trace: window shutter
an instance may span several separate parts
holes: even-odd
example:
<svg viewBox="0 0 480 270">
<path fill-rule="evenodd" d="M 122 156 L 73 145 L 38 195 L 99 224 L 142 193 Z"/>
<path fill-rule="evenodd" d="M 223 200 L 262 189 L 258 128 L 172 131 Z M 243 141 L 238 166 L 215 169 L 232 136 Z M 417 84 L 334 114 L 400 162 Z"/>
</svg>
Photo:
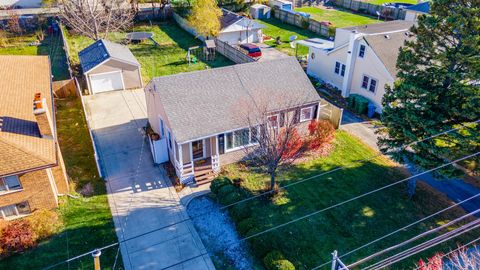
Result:
<svg viewBox="0 0 480 270">
<path fill-rule="evenodd" d="M 317 119 L 318 109 L 319 105 L 318 104 L 314 106 L 312 119 Z"/>
</svg>

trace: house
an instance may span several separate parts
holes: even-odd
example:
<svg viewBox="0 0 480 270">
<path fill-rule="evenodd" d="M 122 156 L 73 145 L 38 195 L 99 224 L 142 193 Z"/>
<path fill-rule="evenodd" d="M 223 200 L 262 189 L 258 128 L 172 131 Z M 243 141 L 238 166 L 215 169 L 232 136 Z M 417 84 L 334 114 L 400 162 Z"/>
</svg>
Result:
<svg viewBox="0 0 480 270">
<path fill-rule="evenodd" d="M 80 63 L 90 94 L 95 94 L 108 91 L 141 88 L 143 87 L 141 75 L 141 65 L 127 47 L 120 44 L 114 43 L 104 39 L 100 39 L 81 51 L 79 54 Z"/>
<path fill-rule="evenodd" d="M 347 97 L 351 94 L 359 94 L 369 99 L 375 106 L 378 113 L 382 113 L 382 99 L 385 92 L 385 85 L 392 86 L 397 74 L 396 63 L 400 48 L 406 40 L 410 40 L 414 38 L 409 30 L 414 22 L 404 21 L 391 21 L 354 27 L 337 28 L 333 46 L 325 47 L 309 46 L 309 53 L 307 69 L 307 74 L 323 81 L 341 90 L 342 97 Z"/>
<path fill-rule="evenodd" d="M 281 126 L 286 113 L 298 119 L 300 132 L 305 131 L 309 122 L 313 119 L 318 119 L 320 98 L 310 81 L 294 57 L 263 62 L 256 62 L 155 78 L 145 87 L 148 119 L 151 127 L 160 137 L 158 143 L 167 157 L 174 167 L 177 175 L 183 184 L 195 178 L 198 184 L 212 179 L 212 174 L 219 172 L 221 166 L 238 161 L 245 157 L 244 148 L 256 145 L 251 135 L 257 131 L 249 129 L 245 119 L 239 111 L 245 110 L 247 104 L 259 104 L 268 101 L 270 116 L 269 120 Z"/>
<path fill-rule="evenodd" d="M 268 3 L 270 7 L 275 8 L 281 9 L 289 11 L 293 11 L 293 4 L 291 1 L 283 0 L 269 0 Z"/>
<path fill-rule="evenodd" d="M 429 1 L 425 1 L 415 5 L 410 6 L 405 9 L 406 13 L 405 18 L 406 21 L 416 21 L 419 15 L 428 14 L 430 13 L 430 3 Z"/>
<path fill-rule="evenodd" d="M 250 7 L 250 16 L 254 19 L 269 19 L 271 15 L 271 8 L 265 5 L 261 4 L 255 4 L 251 6 Z"/>
<path fill-rule="evenodd" d="M 27 215 L 38 209 L 51 209 L 58 206 L 58 196 L 69 192 L 68 180 L 65 174 L 62 156 L 58 144 L 56 130 L 54 101 L 52 96 L 50 65 L 48 56 L 0 56 L 0 214 L 0 219 L 12 219 Z"/>
<path fill-rule="evenodd" d="M 263 25 L 255 21 L 230 11 L 222 8 L 223 15 L 220 19 L 221 26 L 221 30 L 217 38 L 218 39 L 232 45 L 248 43 L 259 43 L 263 42 L 263 37 L 262 30 L 264 27 Z"/>
</svg>

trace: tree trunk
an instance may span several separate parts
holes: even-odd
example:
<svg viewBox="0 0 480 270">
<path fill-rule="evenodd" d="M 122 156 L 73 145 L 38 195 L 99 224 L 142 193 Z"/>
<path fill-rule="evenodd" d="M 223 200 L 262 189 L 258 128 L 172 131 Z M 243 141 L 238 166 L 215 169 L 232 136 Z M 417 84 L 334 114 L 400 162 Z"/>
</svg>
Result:
<svg viewBox="0 0 480 270">
<path fill-rule="evenodd" d="M 271 181 L 270 184 L 271 187 L 269 188 L 272 190 L 274 190 L 275 186 L 275 171 L 274 171 L 270 172 Z"/>
</svg>

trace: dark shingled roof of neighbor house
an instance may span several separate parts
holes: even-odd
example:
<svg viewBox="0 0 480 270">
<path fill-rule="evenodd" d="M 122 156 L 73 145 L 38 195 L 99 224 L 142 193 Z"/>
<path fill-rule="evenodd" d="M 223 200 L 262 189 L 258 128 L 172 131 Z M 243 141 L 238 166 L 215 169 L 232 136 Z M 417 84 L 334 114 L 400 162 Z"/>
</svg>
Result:
<svg viewBox="0 0 480 270">
<path fill-rule="evenodd" d="M 106 60 L 110 58 L 116 59 L 127 63 L 136 66 L 141 66 L 137 60 L 131 52 L 126 46 L 109 41 L 104 39 L 100 39 L 86 48 L 79 52 L 79 57 L 82 70 L 85 73 L 97 66 Z"/>
<path fill-rule="evenodd" d="M 427 15 L 430 11 L 430 2 L 428 1 L 427 1 L 414 5 L 410 6 L 406 8 L 407 10 L 418 11 L 416 12 L 427 13 Z"/>
<path fill-rule="evenodd" d="M 250 106 L 256 106 L 264 108 L 271 112 L 319 102 L 320 98 L 303 70 L 294 57 L 263 62 L 256 62 L 206 70 L 154 78 L 146 87 L 146 91 L 154 91 L 156 99 L 160 101 L 165 111 L 171 129 L 179 144 L 192 140 L 247 126 L 245 114 Z"/>
</svg>

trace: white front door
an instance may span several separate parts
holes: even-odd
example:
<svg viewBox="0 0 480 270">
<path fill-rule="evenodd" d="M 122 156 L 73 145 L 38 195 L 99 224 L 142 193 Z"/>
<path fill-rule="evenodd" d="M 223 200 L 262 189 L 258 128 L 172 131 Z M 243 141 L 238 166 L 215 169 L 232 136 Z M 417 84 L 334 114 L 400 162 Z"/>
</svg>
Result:
<svg viewBox="0 0 480 270">
<path fill-rule="evenodd" d="M 113 72 L 103 73 L 89 75 L 92 94 L 96 94 L 102 92 L 110 91 L 115 90 L 120 90 L 124 89 L 123 78 L 121 71 L 117 71 Z"/>
</svg>

